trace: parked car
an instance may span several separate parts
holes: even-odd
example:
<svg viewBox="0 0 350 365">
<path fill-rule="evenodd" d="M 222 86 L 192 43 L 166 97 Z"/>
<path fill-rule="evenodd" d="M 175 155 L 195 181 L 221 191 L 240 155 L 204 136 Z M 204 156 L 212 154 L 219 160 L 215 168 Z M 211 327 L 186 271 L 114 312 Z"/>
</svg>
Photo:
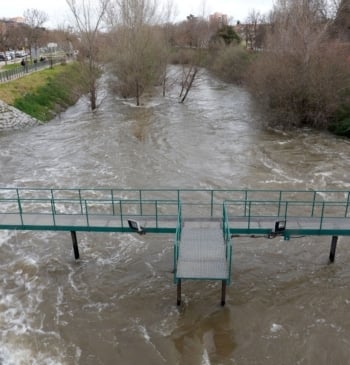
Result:
<svg viewBox="0 0 350 365">
<path fill-rule="evenodd" d="M 6 56 L 10 58 L 10 60 L 13 60 L 15 57 L 15 52 L 13 51 L 7 51 L 6 54 Z"/>
<path fill-rule="evenodd" d="M 16 51 L 15 53 L 15 57 L 17 58 L 21 58 L 26 56 L 27 55 L 25 51 Z"/>
<path fill-rule="evenodd" d="M 0 54 L 0 61 L 7 61 L 11 60 L 11 57 L 8 56 L 4 54 Z"/>
</svg>

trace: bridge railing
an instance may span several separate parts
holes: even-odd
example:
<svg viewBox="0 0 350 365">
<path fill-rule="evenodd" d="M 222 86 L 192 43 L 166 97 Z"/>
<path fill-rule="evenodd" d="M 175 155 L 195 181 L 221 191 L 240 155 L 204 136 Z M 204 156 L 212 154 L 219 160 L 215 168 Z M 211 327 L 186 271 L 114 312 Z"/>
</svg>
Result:
<svg viewBox="0 0 350 365">
<path fill-rule="evenodd" d="M 36 221 L 40 223 L 40 217 L 47 217 L 46 224 L 54 227 L 58 226 L 69 225 L 69 220 L 74 221 L 74 218 L 79 218 L 78 222 L 70 224 L 89 227 L 103 226 L 109 218 L 113 218 L 113 223 L 111 226 L 123 228 L 129 227 L 127 221 L 130 217 L 136 219 L 140 217 L 151 226 L 148 227 L 157 229 L 166 226 L 174 227 L 174 224 L 163 223 L 169 221 L 169 222 L 176 221 L 178 213 L 178 204 L 177 200 L 144 200 L 141 202 L 138 200 L 120 200 L 86 199 L 81 197 L 76 199 L 48 198 L 0 198 L 0 219 L 3 215 L 16 217 L 18 218 L 11 221 L 18 226 L 33 226 L 37 223 L 31 223 L 30 217 L 34 216 L 39 217 Z"/>
<path fill-rule="evenodd" d="M 340 222 L 345 219 L 350 218 L 350 203 L 348 199 L 340 201 L 321 201 L 317 200 L 301 201 L 273 200 L 267 201 L 242 200 L 232 201 L 225 201 L 224 205 L 226 208 L 229 221 L 240 221 L 240 228 L 244 228 L 250 229 L 256 226 L 256 219 L 270 221 L 274 220 L 276 221 L 283 220 L 287 222 L 289 228 L 297 228 L 297 225 L 302 225 L 302 229 L 315 229 L 319 230 L 328 229 L 330 225 L 334 226 L 337 220 Z M 342 230 L 350 230 L 350 223 L 348 229 L 344 224 Z"/>
<path fill-rule="evenodd" d="M 104 214 L 122 215 L 131 214 L 144 216 L 158 214 L 164 215 L 168 214 L 172 215 L 177 208 L 175 204 L 162 205 L 156 204 L 155 208 L 152 202 L 169 201 L 182 203 L 182 217 L 200 218 L 201 217 L 222 219 L 222 205 L 224 201 L 230 202 L 229 215 L 252 217 L 265 214 L 269 216 L 290 216 L 307 215 L 312 217 L 329 216 L 332 212 L 335 217 L 340 216 L 339 209 L 343 209 L 341 215 L 347 217 L 349 213 L 350 191 L 340 190 L 317 191 L 309 190 L 295 190 L 203 189 L 109 189 L 102 188 L 94 189 L 85 188 L 67 189 L 25 188 L 0 188 L 0 213 L 14 214 L 25 214 L 33 212 L 40 214 L 50 214 L 56 216 L 63 214 L 81 214 L 86 216 Z"/>
<path fill-rule="evenodd" d="M 171 188 L 159 189 L 136 189 L 128 188 L 122 189 L 92 188 L 55 189 L 49 188 L 0 188 L 0 198 L 25 199 L 23 198 L 40 199 L 51 199 L 55 200 L 59 199 L 76 200 L 80 201 L 93 199 L 110 201 L 119 200 L 135 200 L 139 201 L 141 206 L 143 201 L 152 200 L 174 200 L 181 201 L 183 206 L 183 213 L 186 214 L 186 207 L 198 207 L 198 211 L 206 216 L 221 217 L 222 213 L 222 202 L 227 201 L 313 201 L 315 202 L 326 201 L 350 202 L 350 192 L 346 190 L 275 190 L 261 189 L 257 190 L 251 189 L 175 189 Z M 204 209 L 199 209 L 201 205 Z"/>
</svg>

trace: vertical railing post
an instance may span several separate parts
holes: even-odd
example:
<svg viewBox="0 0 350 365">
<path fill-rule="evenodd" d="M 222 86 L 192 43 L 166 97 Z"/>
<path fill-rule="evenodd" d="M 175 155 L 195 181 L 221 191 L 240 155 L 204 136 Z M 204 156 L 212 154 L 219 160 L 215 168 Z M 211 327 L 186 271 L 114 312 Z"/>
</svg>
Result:
<svg viewBox="0 0 350 365">
<path fill-rule="evenodd" d="M 213 217 L 213 212 L 214 206 L 213 208 L 214 200 L 214 190 L 211 190 L 211 210 L 210 217 Z"/>
<path fill-rule="evenodd" d="M 251 212 L 251 205 L 252 201 L 249 201 L 248 208 L 248 229 L 250 229 Z"/>
<path fill-rule="evenodd" d="M 81 211 L 82 216 L 84 214 L 83 209 L 82 199 L 81 194 L 81 189 L 78 190 L 80 203 Z"/>
<path fill-rule="evenodd" d="M 56 226 L 55 215 L 55 208 L 54 201 L 55 200 L 51 199 L 51 207 L 53 220 L 54 226 Z"/>
<path fill-rule="evenodd" d="M 114 196 L 113 189 L 111 189 L 111 193 L 112 205 L 112 212 L 113 216 L 115 216 L 115 212 L 114 201 Z"/>
<path fill-rule="evenodd" d="M 123 215 L 122 206 L 122 202 L 123 201 L 119 200 L 120 217 L 121 222 L 121 226 L 123 229 Z"/>
<path fill-rule="evenodd" d="M 176 272 L 177 256 L 177 237 L 176 235 L 174 246 L 174 253 L 173 266 L 173 270 L 174 276 L 173 278 L 175 284 L 176 282 Z"/>
<path fill-rule="evenodd" d="M 316 198 L 316 191 L 314 191 L 313 196 L 313 202 L 312 206 L 311 217 L 315 216 L 314 215 L 314 213 Z"/>
<path fill-rule="evenodd" d="M 286 201 L 285 204 L 285 211 L 284 220 L 287 221 L 288 209 L 288 201 Z"/>
<path fill-rule="evenodd" d="M 53 213 L 56 214 L 55 205 L 55 201 L 54 196 L 53 189 L 50 189 L 51 193 L 51 201 L 53 209 Z"/>
<path fill-rule="evenodd" d="M 20 217 L 21 222 L 22 226 L 24 225 L 23 221 L 23 217 L 22 213 L 23 213 L 21 205 L 19 190 L 20 189 L 16 188 L 17 198 L 18 205 Z"/>
<path fill-rule="evenodd" d="M 279 200 L 278 209 L 278 213 L 277 215 L 279 218 L 280 214 L 281 203 L 282 197 L 282 191 L 280 191 L 279 194 Z"/>
<path fill-rule="evenodd" d="M 156 222 L 156 227 L 158 230 L 158 202 L 159 201 L 155 200 L 155 208 Z"/>
<path fill-rule="evenodd" d="M 321 216 L 320 221 L 320 225 L 319 229 L 321 230 L 322 228 L 324 215 L 325 201 L 323 201 L 322 204 Z"/>
<path fill-rule="evenodd" d="M 88 207 L 87 202 L 88 201 L 84 200 L 85 204 L 85 210 L 87 225 L 89 228 L 89 222 L 88 211 Z"/>
<path fill-rule="evenodd" d="M 232 256 L 233 252 L 232 243 L 230 243 L 230 247 L 229 260 L 229 275 L 228 282 L 230 285 L 231 280 L 232 266 Z"/>
<path fill-rule="evenodd" d="M 139 193 L 139 201 L 140 213 L 141 217 L 143 215 L 142 202 L 142 191 L 140 188 Z"/>
<path fill-rule="evenodd" d="M 346 203 L 345 216 L 343 217 L 347 218 L 349 204 L 350 202 L 350 192 L 348 192 L 347 201 Z"/>
</svg>

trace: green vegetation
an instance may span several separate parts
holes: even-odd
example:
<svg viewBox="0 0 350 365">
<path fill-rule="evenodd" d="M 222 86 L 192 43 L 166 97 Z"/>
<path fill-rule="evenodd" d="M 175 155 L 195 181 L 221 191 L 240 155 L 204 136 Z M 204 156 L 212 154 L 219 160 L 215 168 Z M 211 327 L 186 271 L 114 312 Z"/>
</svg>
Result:
<svg viewBox="0 0 350 365">
<path fill-rule="evenodd" d="M 348 106 L 344 105 L 338 109 L 335 122 L 330 125 L 329 129 L 332 133 L 343 136 L 350 137 L 350 103 Z M 350 91 L 348 94 L 350 98 Z"/>
<path fill-rule="evenodd" d="M 72 105 L 77 101 L 81 94 L 85 92 L 82 88 L 83 83 L 79 80 L 78 65 L 74 63 L 64 65 L 60 65 L 56 66 L 52 69 L 48 69 L 28 75 L 28 76 L 12 81 L 12 82 L 0 85 L 0 99 L 29 115 L 36 118 L 41 121 L 48 121 L 61 111 Z"/>
<path fill-rule="evenodd" d="M 9 70 L 17 68 L 21 66 L 20 63 L 8 63 L 8 64 L 1 67 L 0 70 L 1 71 Z"/>
<path fill-rule="evenodd" d="M 225 25 L 218 29 L 218 30 L 215 36 L 214 35 L 214 39 L 219 38 L 220 38 L 224 41 L 226 45 L 230 45 L 233 41 L 234 42 L 238 44 L 242 41 L 241 40 L 237 33 L 234 30 L 233 26 L 227 25 Z"/>
</svg>

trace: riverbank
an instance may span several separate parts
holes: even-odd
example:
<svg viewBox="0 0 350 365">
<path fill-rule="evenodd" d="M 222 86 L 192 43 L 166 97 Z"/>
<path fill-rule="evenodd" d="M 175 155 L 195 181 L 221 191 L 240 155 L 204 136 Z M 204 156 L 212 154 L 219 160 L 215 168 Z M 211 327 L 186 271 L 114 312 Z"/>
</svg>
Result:
<svg viewBox="0 0 350 365">
<path fill-rule="evenodd" d="M 0 130 L 15 129 L 19 129 L 35 125 L 40 123 L 38 119 L 33 118 L 17 109 L 11 106 L 0 100 Z"/>
<path fill-rule="evenodd" d="M 10 82 L 0 85 L 0 99 L 9 106 L 13 107 L 37 121 L 46 122 L 52 119 L 58 114 L 74 104 L 85 91 L 79 78 L 77 70 L 78 65 L 74 63 L 56 65 L 54 68 L 46 69 Z M 1 125 L 5 127 L 14 125 L 14 116 L 22 114 L 14 113 L 12 109 L 12 113 L 5 112 L 5 108 L 1 118 L 2 120 Z M 23 125 L 20 121 L 17 125 Z"/>
</svg>

